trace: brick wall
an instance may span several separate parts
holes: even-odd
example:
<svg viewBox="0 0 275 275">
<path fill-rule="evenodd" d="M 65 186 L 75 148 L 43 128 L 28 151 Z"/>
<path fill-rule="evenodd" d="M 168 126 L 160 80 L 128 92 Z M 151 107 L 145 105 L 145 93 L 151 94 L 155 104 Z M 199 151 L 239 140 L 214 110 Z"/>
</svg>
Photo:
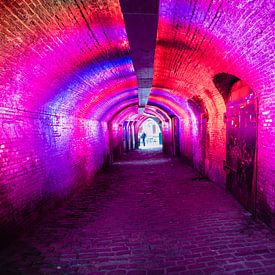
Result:
<svg viewBox="0 0 275 275">
<path fill-rule="evenodd" d="M 111 142 L 112 154 L 113 159 L 116 160 L 120 157 L 123 152 L 123 133 L 122 124 L 119 124 L 115 123 L 110 125 Z"/>
<path fill-rule="evenodd" d="M 28 222 L 32 215 L 42 209 L 52 207 L 55 201 L 61 201 L 75 190 L 86 184 L 90 184 L 94 175 L 109 159 L 109 133 L 107 127 L 107 120 L 101 119 L 117 102 L 131 98 L 137 103 L 136 80 L 132 63 L 129 53 L 129 45 L 123 19 L 118 0 L 72 1 L 16 0 L 18 1 L 1 1 L 0 8 L 0 153 L 0 229 L 10 230 L 16 225 L 21 225 Z"/>
<path fill-rule="evenodd" d="M 205 172 L 213 180 L 224 185 L 225 181 L 225 175 L 222 167 L 225 156 L 225 126 L 222 115 L 225 111 L 225 103 L 221 95 L 213 83 L 214 75 L 221 73 L 229 73 L 245 81 L 257 96 L 259 102 L 258 149 L 258 213 L 270 224 L 274 223 L 275 204 L 274 161 L 275 156 L 274 147 L 274 118 L 275 110 L 273 45 L 274 38 L 271 0 L 247 1 L 183 1 L 160 0 L 160 11 L 157 47 L 155 53 L 154 76 L 153 87 L 167 91 L 176 96 L 181 97 L 187 101 L 198 95 L 205 104 L 209 117 L 207 124 L 207 145 L 205 164 Z M 182 144 L 183 154 L 188 157 L 194 155 L 191 144 L 195 145 L 193 138 L 197 138 L 188 129 L 187 121 L 183 121 Z M 190 144 L 187 148 L 184 144 Z M 201 121 L 197 120 L 198 126 Z"/>
<path fill-rule="evenodd" d="M 66 194 L 75 186 L 81 177 L 87 180 L 102 163 L 108 147 L 108 136 L 105 123 L 98 123 L 114 106 L 118 109 L 137 102 L 137 83 L 129 53 L 129 45 L 118 0 L 78 1 L 19 0 L 15 1 L 1 1 L 0 6 L 0 54 L 1 160 L 1 204 L 12 210 L 6 219 L 17 220 L 16 211 L 23 211 L 24 205 L 31 204 L 26 209 L 35 208 L 39 199 L 46 199 L 51 195 Z M 213 82 L 214 76 L 225 71 L 245 81 L 254 92 L 259 102 L 258 145 L 258 213 L 271 224 L 274 223 L 275 204 L 274 171 L 275 156 L 274 125 L 275 111 L 273 46 L 272 0 L 248 1 L 185 1 L 161 0 L 157 47 L 155 53 L 154 76 L 153 86 L 170 94 L 170 102 L 158 95 L 149 97 L 149 102 L 165 106 L 170 104 L 171 114 L 177 114 L 181 121 L 181 151 L 199 170 L 202 163 L 202 138 L 205 138 L 205 174 L 218 183 L 225 184 L 223 161 L 225 157 L 225 125 L 223 119 L 226 104 Z M 205 137 L 200 130 L 202 118 L 185 102 L 199 95 L 208 113 Z M 164 142 L 170 143 L 169 130 L 164 130 Z M 7 193 L 16 194 L 18 201 Z M 70 170 L 74 179 L 67 178 Z M 30 182 L 37 184 L 25 189 Z M 61 163 L 60 172 L 55 163 Z M 96 141 L 101 147 L 93 146 Z M 56 172 L 56 179 L 51 178 Z"/>
<path fill-rule="evenodd" d="M 0 108 L 0 115 L 1 122 L 0 131 L 0 220 L 0 227 L 2 232 L 11 230 L 17 226 L 21 226 L 29 222 L 31 217 L 43 209 L 52 207 L 54 202 L 61 201 L 78 188 L 82 187 L 86 184 L 91 184 L 94 175 L 102 166 L 104 161 L 108 160 L 109 148 L 106 123 L 101 123 L 94 121 L 59 115 L 55 115 L 30 112 L 22 112 L 15 110 Z"/>
</svg>

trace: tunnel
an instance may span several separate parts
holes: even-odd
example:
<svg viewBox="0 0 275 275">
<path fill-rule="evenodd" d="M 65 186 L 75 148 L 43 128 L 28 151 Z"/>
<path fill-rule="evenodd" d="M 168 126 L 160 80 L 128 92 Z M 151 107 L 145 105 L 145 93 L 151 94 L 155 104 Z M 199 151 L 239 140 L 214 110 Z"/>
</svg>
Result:
<svg viewBox="0 0 275 275">
<path fill-rule="evenodd" d="M 275 130 L 273 118 L 275 114 L 274 71 L 274 2 L 269 0 L 34 0 L 0 0 L 0 7 L 0 252 L 0 274 L 99 274 L 176 274 L 222 274 L 227 272 L 237 274 L 273 274 L 275 270 L 275 240 L 273 231 L 275 227 Z M 111 218 L 118 216 L 110 214 L 110 222 L 104 222 L 104 208 L 111 201 L 117 202 L 112 207 L 124 217 L 123 211 L 132 211 L 130 217 L 134 218 L 139 212 L 133 205 L 155 205 L 147 208 L 151 218 L 169 216 L 163 235 L 158 231 L 159 227 L 148 218 L 146 225 L 155 230 L 152 245 L 148 239 L 145 246 L 152 253 L 134 262 L 128 261 L 124 267 L 121 259 L 114 263 L 109 258 L 129 254 L 127 249 L 117 256 L 114 248 L 107 250 L 112 240 L 98 233 L 97 238 L 105 241 L 106 261 L 93 258 L 75 248 L 60 250 L 71 241 L 58 243 L 58 238 L 63 238 L 62 227 L 73 228 L 70 236 L 81 235 L 85 230 L 78 225 L 78 214 L 69 212 L 68 203 L 83 194 L 81 209 L 99 209 L 87 214 L 111 227 L 105 232 L 121 227 Z M 206 228 L 196 239 L 212 239 L 205 253 L 200 251 L 200 244 L 191 239 L 167 254 L 168 249 L 184 238 L 174 226 L 182 221 L 181 231 L 188 227 L 181 215 L 192 222 L 194 212 L 198 215 L 195 229 Z M 69 213 L 63 221 L 51 220 L 59 233 L 48 234 L 52 244 L 44 245 L 30 234 L 35 227 L 42 228 L 65 207 Z M 232 230 L 248 239 L 234 238 L 235 250 L 227 244 L 227 253 L 220 252 L 218 242 L 229 237 Z M 168 232 L 176 238 L 164 247 L 158 247 L 158 241 Z M 173 202 L 167 197 L 168 208 L 156 198 L 146 199 L 151 194 L 158 195 L 164 198 L 168 193 L 175 197 Z M 151 133 L 141 140 L 145 123 L 153 122 Z M 133 204 L 117 208 L 128 191 Z M 219 224 L 210 237 L 206 233 L 210 220 Z M 59 260 L 49 261 L 48 251 L 58 250 Z M 119 181 L 130 188 L 115 192 Z M 237 227 L 232 218 L 237 213 L 242 213 Z M 107 180 L 106 175 L 116 169 L 121 172 Z M 86 250 L 101 253 L 90 242 Z M 100 223 L 90 228 L 90 232 L 100 231 Z M 236 210 L 226 212 L 222 207 L 228 204 Z M 62 261 L 66 254 L 73 254 L 72 250 L 80 252 Z M 195 234 L 192 229 L 187 229 L 185 236 Z M 211 215 L 222 213 L 216 221 Z M 46 265 L 40 266 L 44 254 Z M 22 240 L 27 231 L 29 238 Z M 11 254 L 13 245 L 18 248 Z M 136 221 L 136 229 L 142 223 Z M 102 266 L 109 261 L 113 264 Z M 141 217 L 147 217 L 146 211 Z"/>
</svg>

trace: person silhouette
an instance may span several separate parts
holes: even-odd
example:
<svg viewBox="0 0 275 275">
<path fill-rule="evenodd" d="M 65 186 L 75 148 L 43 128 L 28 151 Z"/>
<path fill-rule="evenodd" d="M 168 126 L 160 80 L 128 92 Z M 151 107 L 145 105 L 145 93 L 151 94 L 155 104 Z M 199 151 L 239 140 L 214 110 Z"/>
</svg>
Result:
<svg viewBox="0 0 275 275">
<path fill-rule="evenodd" d="M 145 142 L 146 134 L 144 131 L 141 136 L 143 144 L 143 146 L 145 146 Z"/>
</svg>

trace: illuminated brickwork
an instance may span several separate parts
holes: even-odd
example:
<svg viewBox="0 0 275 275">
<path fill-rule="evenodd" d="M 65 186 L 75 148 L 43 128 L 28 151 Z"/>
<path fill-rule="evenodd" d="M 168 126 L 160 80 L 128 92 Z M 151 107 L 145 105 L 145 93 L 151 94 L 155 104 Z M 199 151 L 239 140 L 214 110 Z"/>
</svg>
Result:
<svg viewBox="0 0 275 275">
<path fill-rule="evenodd" d="M 274 201 L 275 196 L 274 169 L 275 158 L 274 149 L 274 119 L 275 115 L 273 106 L 275 98 L 274 93 L 274 78 L 272 78 L 274 67 L 272 60 L 274 49 L 274 34 L 272 30 L 272 1 L 188 1 L 160 0 L 160 10 L 157 43 L 155 55 L 153 87 L 162 90 L 169 91 L 175 98 L 180 97 L 187 101 L 195 97 L 202 101 L 207 111 L 207 121 L 205 139 L 205 173 L 213 180 L 220 183 L 225 182 L 223 167 L 223 161 L 225 157 L 225 124 L 223 120 L 223 115 L 225 111 L 225 103 L 219 92 L 214 85 L 213 79 L 216 74 L 225 72 L 233 75 L 245 81 L 253 90 L 259 100 L 258 151 L 258 199 L 259 209 L 267 218 L 275 210 Z M 196 145 L 191 152 L 182 152 L 186 155 L 195 155 L 193 160 L 196 165 Z M 184 134 L 182 140 L 194 144 L 189 135 Z M 197 126 L 202 123 L 201 116 L 195 116 Z M 194 140 L 202 138 L 192 134 Z M 187 126 L 187 122 L 183 120 L 183 124 Z"/>
<path fill-rule="evenodd" d="M 55 1 L 19 0 L 17 1 L 1 1 L 0 6 L 0 121 L 0 200 L 2 206 L 0 212 L 1 228 L 11 228 L 14 223 L 27 222 L 32 212 L 51 205 L 53 201 L 63 199 L 79 186 L 91 183 L 93 176 L 109 158 L 109 136 L 106 122 L 98 120 L 119 101 L 130 99 L 137 104 L 137 82 L 129 52 L 129 47 L 122 14 L 118 1 Z"/>
<path fill-rule="evenodd" d="M 108 161 L 109 151 L 107 131 L 107 124 L 90 120 L 90 121 L 69 116 L 33 113 L 9 110 L 1 110 L 1 117 L 2 127 L 0 133 L 1 146 L 0 153 L 0 174 L 1 206 L 0 210 L 1 226 L 1 232 L 8 233 L 17 226 L 22 226 L 23 223 L 27 224 L 33 213 L 52 207 L 54 203 L 58 203 L 73 191 L 84 186 L 83 185 L 91 182 L 95 174 L 101 167 L 103 163 Z"/>
<path fill-rule="evenodd" d="M 116 93 L 116 86 L 122 82 L 126 86 L 125 79 L 133 79 L 134 75 L 133 67 L 129 54 L 129 47 L 122 17 L 118 1 L 86 1 L 84 5 L 71 2 L 65 4 L 61 1 L 50 2 L 44 1 L 27 4 L 23 1 L 18 1 L 16 5 L 11 2 L 1 5 L 1 31 L 4 41 L 1 45 L 1 83 L 6 83 L 2 88 L 1 106 L 27 110 L 37 110 L 37 108 L 48 108 L 58 112 L 63 111 L 72 112 L 78 106 L 77 111 L 87 108 L 86 104 L 90 102 L 91 98 L 101 98 L 101 92 L 109 88 L 109 94 Z M 136 88 L 136 84 L 133 80 L 130 84 L 130 88 Z M 77 95 L 71 92 L 77 90 Z"/>
<path fill-rule="evenodd" d="M 134 141 L 127 141 L 125 137 L 137 132 L 139 125 L 149 116 L 154 115 L 162 122 L 164 151 L 169 154 L 175 153 L 173 137 L 173 123 L 178 119 L 180 154 L 204 175 L 224 186 L 225 178 L 223 163 L 226 157 L 226 126 L 224 116 L 226 105 L 223 97 L 215 85 L 215 76 L 226 73 L 244 81 L 253 91 L 259 103 L 257 182 L 257 209 L 260 216 L 270 223 L 275 212 L 275 197 L 274 168 L 275 158 L 274 119 L 275 115 L 274 72 L 274 39 L 271 16 L 273 5 L 271 0 L 244 1 L 208 0 L 204 1 L 170 0 L 160 0 L 158 32 L 153 67 L 145 61 L 152 58 L 154 46 L 146 50 L 146 43 L 138 35 L 132 40 L 137 42 L 136 54 L 143 54 L 141 58 L 136 57 L 140 73 L 135 72 L 119 0 L 77 0 L 73 1 L 51 0 L 16 0 L 0 2 L 0 205 L 0 226 L 7 231 L 13 224 L 27 222 L 32 213 L 63 199 L 80 186 L 91 183 L 96 172 L 113 157 L 122 155 L 122 151 L 133 147 Z M 138 96 L 145 102 L 147 97 L 138 92 L 137 76 L 144 81 L 147 91 L 153 73 L 154 77 L 151 93 L 143 113 L 138 113 Z M 139 1 L 128 1 L 134 18 L 139 10 L 134 7 Z M 133 19 L 133 30 L 139 27 Z"/>
</svg>

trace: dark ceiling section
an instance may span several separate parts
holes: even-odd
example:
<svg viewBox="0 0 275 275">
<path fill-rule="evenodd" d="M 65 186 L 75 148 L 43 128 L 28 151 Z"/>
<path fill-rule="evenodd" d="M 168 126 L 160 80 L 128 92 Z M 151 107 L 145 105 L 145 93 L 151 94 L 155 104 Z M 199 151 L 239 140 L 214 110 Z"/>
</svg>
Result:
<svg viewBox="0 0 275 275">
<path fill-rule="evenodd" d="M 156 41 L 158 20 L 159 0 L 120 0 L 120 2 L 125 22 L 128 38 L 130 45 L 130 50 L 135 70 L 137 75 L 139 91 L 139 107 L 142 108 L 147 104 L 148 98 L 152 85 L 153 74 L 154 58 L 154 54 L 156 45 Z"/>
<path fill-rule="evenodd" d="M 213 81 L 216 87 L 219 91 L 223 97 L 225 101 L 227 101 L 230 94 L 231 86 L 232 88 L 233 84 L 239 80 L 240 80 L 239 78 L 233 75 L 226 73 L 221 73 L 214 76 Z"/>
<path fill-rule="evenodd" d="M 139 13 L 154 14 L 158 14 L 159 2 L 158 0 L 120 0 L 121 7 L 123 11 L 123 13 Z"/>
</svg>

